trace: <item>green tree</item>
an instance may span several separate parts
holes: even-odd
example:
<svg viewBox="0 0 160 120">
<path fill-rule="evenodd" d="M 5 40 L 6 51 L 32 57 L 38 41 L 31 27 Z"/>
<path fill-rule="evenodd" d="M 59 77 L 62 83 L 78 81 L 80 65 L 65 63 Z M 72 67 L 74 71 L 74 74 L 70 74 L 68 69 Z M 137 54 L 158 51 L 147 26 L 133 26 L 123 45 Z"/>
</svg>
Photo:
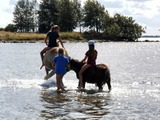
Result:
<svg viewBox="0 0 160 120">
<path fill-rule="evenodd" d="M 26 0 L 24 11 L 25 15 L 24 13 L 25 21 L 24 20 L 25 28 L 25 32 L 29 32 L 34 29 L 34 16 L 33 7 L 34 7 L 32 3 L 30 2 L 28 1 L 30 0 Z"/>
<path fill-rule="evenodd" d="M 6 31 L 15 32 L 17 31 L 17 29 L 15 25 L 13 24 L 8 24 L 5 28 L 4 30 Z"/>
<path fill-rule="evenodd" d="M 53 23 L 53 24 L 57 24 L 59 23 L 58 19 L 59 15 L 58 6 L 59 1 L 57 0 L 41 0 L 39 7 L 39 12 L 38 10 L 39 18 L 38 16 L 39 26 L 39 32 L 43 32 L 41 33 L 48 32 L 50 30 L 51 26 L 50 24 Z"/>
<path fill-rule="evenodd" d="M 5 28 L 0 28 L 0 31 L 3 31 L 4 29 Z"/>
<path fill-rule="evenodd" d="M 97 0 L 88 0 L 85 2 L 84 9 L 84 25 L 85 27 L 94 28 L 95 31 L 95 28 L 97 33 L 103 28 L 102 24 L 103 25 L 104 16 L 108 15 L 107 14 L 105 11 L 104 5 L 103 7 Z"/>
<path fill-rule="evenodd" d="M 122 36 L 119 36 L 120 39 L 130 41 L 134 41 L 140 37 L 141 37 L 142 33 L 146 32 L 145 31 L 139 24 L 135 23 L 135 20 L 132 19 L 134 18 L 125 16 L 119 14 L 115 14 L 113 18 L 114 18 L 114 23 L 115 23 L 120 27 L 121 35 Z"/>
<path fill-rule="evenodd" d="M 33 23 L 32 30 L 33 32 L 37 32 L 38 30 L 38 13 L 39 5 L 37 1 L 38 0 L 33 0 L 31 3 L 33 7 Z"/>
<path fill-rule="evenodd" d="M 61 30 L 62 31 L 66 32 L 69 31 L 69 32 L 73 31 L 73 30 L 76 26 L 76 16 L 74 7 L 75 7 L 72 1 L 68 0 L 60 0 L 59 5 L 59 23 Z"/>
<path fill-rule="evenodd" d="M 34 18 L 33 7 L 34 7 L 32 3 L 33 2 L 31 2 L 28 0 L 18 0 L 16 5 L 14 9 L 13 16 L 14 14 L 14 18 L 13 22 L 14 22 L 16 27 L 18 31 L 23 32 L 29 32 L 33 29 L 34 25 Z"/>
<path fill-rule="evenodd" d="M 75 28 L 77 25 L 80 29 L 80 33 L 81 33 L 82 21 L 83 23 L 82 18 L 83 20 L 83 14 L 80 0 L 73 0 L 73 12 L 75 13 L 73 13 L 75 16 L 75 20 L 76 24 Z"/>
<path fill-rule="evenodd" d="M 17 30 L 21 32 L 25 32 L 24 31 L 25 24 L 24 23 L 25 19 L 24 14 L 25 0 L 19 0 L 16 5 L 14 9 L 14 13 L 13 11 L 14 18 L 13 23 L 14 21 L 16 28 L 17 26 Z"/>
<path fill-rule="evenodd" d="M 119 14 L 115 14 L 113 17 L 109 17 L 109 19 L 106 19 L 105 22 L 104 27 L 105 29 L 103 34 L 106 39 L 108 39 L 116 41 L 134 41 L 142 36 L 142 33 L 146 32 L 145 31 L 139 24 L 135 23 L 135 21 L 132 17 L 124 16 Z"/>
</svg>

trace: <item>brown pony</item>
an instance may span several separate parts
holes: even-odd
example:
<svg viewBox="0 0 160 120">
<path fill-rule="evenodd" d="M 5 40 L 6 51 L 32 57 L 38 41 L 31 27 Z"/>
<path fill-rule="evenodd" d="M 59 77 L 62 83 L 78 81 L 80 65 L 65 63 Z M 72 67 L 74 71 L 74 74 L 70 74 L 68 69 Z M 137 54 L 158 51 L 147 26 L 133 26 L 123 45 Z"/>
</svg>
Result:
<svg viewBox="0 0 160 120">
<path fill-rule="evenodd" d="M 83 88 L 85 88 L 85 84 L 86 82 L 89 83 L 96 84 L 94 85 L 98 86 L 100 91 L 104 90 L 103 89 L 103 86 L 107 83 L 109 91 L 111 91 L 111 85 L 110 81 L 111 83 L 110 71 L 108 67 L 104 64 L 97 64 L 96 66 L 88 68 L 83 74 Z M 82 63 L 77 60 L 71 59 L 70 60 L 70 69 L 74 71 L 75 71 L 77 77 L 79 80 L 79 76 L 78 75 L 81 68 L 85 63 Z"/>
</svg>

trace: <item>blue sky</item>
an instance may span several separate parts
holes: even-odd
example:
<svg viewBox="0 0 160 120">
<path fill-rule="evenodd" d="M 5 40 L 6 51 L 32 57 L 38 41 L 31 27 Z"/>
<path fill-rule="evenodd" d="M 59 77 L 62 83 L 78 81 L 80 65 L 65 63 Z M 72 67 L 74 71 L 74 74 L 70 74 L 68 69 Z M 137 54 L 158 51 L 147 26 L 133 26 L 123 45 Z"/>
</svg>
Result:
<svg viewBox="0 0 160 120">
<path fill-rule="evenodd" d="M 109 14 L 112 16 L 116 13 L 118 13 L 127 16 L 133 17 L 134 20 L 142 26 L 147 28 L 146 30 L 146 34 L 149 35 L 160 35 L 160 0 L 98 0 L 99 2 L 100 3 L 105 6 L 106 10 L 108 10 Z M 16 3 L 17 0 L 0 0 L 0 29 L 2 26 L 2 28 L 6 27 L 9 23 L 13 23 L 13 15 L 14 7 Z M 82 3 L 86 2 L 84 1 L 86 0 L 81 0 Z M 37 0 L 39 1 L 41 0 Z"/>
</svg>

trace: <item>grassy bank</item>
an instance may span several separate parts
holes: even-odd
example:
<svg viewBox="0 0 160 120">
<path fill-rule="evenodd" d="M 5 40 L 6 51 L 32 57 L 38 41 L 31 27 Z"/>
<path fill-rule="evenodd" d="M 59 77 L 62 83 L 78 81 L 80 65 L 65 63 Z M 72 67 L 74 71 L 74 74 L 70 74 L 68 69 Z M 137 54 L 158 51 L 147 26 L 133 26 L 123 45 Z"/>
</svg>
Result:
<svg viewBox="0 0 160 120">
<path fill-rule="evenodd" d="M 22 33 L 10 32 L 0 31 L 0 41 L 5 42 L 14 42 L 12 41 L 17 42 L 35 42 L 40 40 L 44 40 L 44 39 L 46 35 L 47 34 L 32 33 Z M 81 34 L 73 32 L 61 32 L 60 34 L 63 40 L 72 40 L 70 41 L 77 40 L 81 40 L 85 39 L 81 36 Z"/>
<path fill-rule="evenodd" d="M 84 39 L 80 33 L 72 32 L 64 32 L 60 33 L 62 39 L 65 40 L 75 41 L 76 39 L 76 41 L 80 40 L 84 40 Z"/>
</svg>

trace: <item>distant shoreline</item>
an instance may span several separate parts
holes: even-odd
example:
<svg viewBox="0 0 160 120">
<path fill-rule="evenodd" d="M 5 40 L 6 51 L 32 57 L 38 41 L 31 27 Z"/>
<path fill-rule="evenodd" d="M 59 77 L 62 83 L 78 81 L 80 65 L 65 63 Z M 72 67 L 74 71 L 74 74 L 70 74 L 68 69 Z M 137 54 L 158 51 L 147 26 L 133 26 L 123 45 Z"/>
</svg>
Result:
<svg viewBox="0 0 160 120">
<path fill-rule="evenodd" d="M 46 34 L 38 33 L 16 33 L 12 32 L 0 31 L 0 43 L 43 43 L 44 41 L 44 37 L 45 39 Z M 60 32 L 60 35 L 64 43 L 65 42 L 82 42 L 87 41 L 87 38 L 84 37 L 86 36 L 82 36 L 84 35 L 79 33 L 73 32 Z M 160 36 L 143 36 L 136 41 L 122 41 L 114 40 L 116 41 L 110 40 L 105 40 L 102 38 L 96 37 L 99 39 L 93 39 L 96 40 L 98 42 L 160 42 Z"/>
<path fill-rule="evenodd" d="M 6 40 L 0 40 L 0 43 L 44 43 L 44 40 L 14 40 L 8 41 L 10 40 L 4 41 Z M 124 42 L 128 43 L 126 42 L 130 43 L 143 42 L 160 42 L 160 40 L 156 40 L 155 41 L 153 40 L 136 41 L 113 41 L 99 40 L 94 40 L 99 43 L 106 42 Z M 86 42 L 86 40 L 63 40 L 63 43 L 69 42 L 73 43 L 76 42 L 74 43 L 81 42 Z"/>
</svg>

